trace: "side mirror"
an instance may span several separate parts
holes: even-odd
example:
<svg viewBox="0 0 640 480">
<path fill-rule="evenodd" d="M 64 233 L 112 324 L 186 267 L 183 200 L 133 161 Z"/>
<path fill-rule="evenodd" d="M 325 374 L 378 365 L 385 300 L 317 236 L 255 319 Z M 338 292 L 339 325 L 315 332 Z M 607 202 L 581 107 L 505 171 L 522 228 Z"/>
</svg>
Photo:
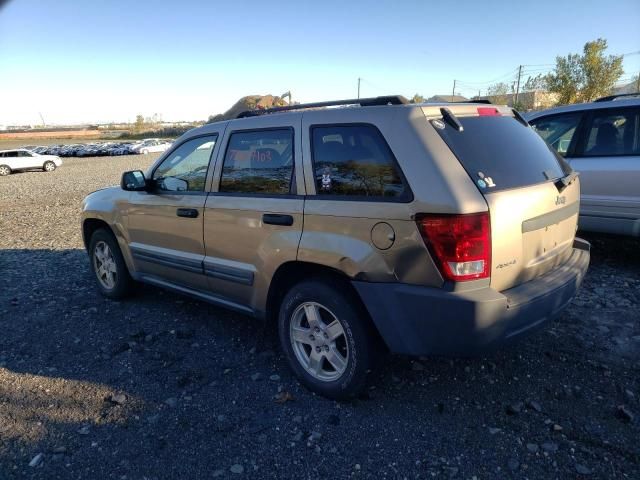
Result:
<svg viewBox="0 0 640 480">
<path fill-rule="evenodd" d="M 144 174 L 141 170 L 135 170 L 133 171 L 128 171 L 123 173 L 121 180 L 121 188 L 126 191 L 143 191 L 147 189 L 147 183 Z"/>
</svg>

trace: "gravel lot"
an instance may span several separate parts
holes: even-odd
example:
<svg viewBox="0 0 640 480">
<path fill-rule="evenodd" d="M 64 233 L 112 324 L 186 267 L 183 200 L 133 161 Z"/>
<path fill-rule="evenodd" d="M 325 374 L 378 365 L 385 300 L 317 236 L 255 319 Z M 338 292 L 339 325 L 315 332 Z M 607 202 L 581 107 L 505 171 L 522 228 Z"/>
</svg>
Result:
<svg viewBox="0 0 640 480">
<path fill-rule="evenodd" d="M 582 290 L 569 309 L 546 330 L 488 358 L 460 359 L 390 357 L 365 396 L 346 404 L 315 397 L 298 385 L 278 352 L 275 336 L 254 320 L 146 286 L 128 302 L 107 301 L 98 295 L 82 245 L 79 227 L 79 203 L 88 192 L 119 181 L 121 171 L 148 166 L 155 157 L 151 156 L 69 159 L 54 173 L 28 172 L 0 179 L 0 478 L 113 478 L 120 479 L 191 478 L 478 478 L 640 478 L 640 252 L 638 240 L 588 236 L 593 243 L 592 265 Z M 276 401 L 277 393 L 288 392 L 292 399 L 283 403 Z"/>
</svg>

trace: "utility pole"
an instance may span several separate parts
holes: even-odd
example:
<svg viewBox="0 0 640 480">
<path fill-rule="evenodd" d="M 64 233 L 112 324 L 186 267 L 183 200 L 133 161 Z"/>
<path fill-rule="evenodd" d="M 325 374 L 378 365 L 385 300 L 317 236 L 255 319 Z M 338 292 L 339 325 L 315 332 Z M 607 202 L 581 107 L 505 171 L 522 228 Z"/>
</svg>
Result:
<svg viewBox="0 0 640 480">
<path fill-rule="evenodd" d="M 358 77 L 357 86 L 357 97 L 359 100 L 360 96 L 360 89 L 361 79 L 362 78 Z"/>
<path fill-rule="evenodd" d="M 521 75 L 523 66 L 519 64 L 518 71 L 517 83 L 515 95 L 515 100 L 513 104 L 513 107 L 517 108 L 518 101 L 519 95 L 519 90 L 521 78 Z"/>
<path fill-rule="evenodd" d="M 451 102 L 455 101 L 454 100 L 455 91 L 456 85 L 456 81 L 454 78 L 453 85 L 452 94 L 451 98 Z"/>
<path fill-rule="evenodd" d="M 640 93 L 640 72 L 637 77 L 636 88 L 637 89 L 637 93 Z"/>
</svg>

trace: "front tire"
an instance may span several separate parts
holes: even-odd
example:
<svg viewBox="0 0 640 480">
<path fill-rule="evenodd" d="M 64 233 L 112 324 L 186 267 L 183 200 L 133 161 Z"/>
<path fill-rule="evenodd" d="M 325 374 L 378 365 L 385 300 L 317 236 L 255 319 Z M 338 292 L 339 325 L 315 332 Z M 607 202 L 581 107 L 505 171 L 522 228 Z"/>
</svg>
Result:
<svg viewBox="0 0 640 480">
<path fill-rule="evenodd" d="M 0 176 L 7 176 L 11 174 L 12 172 L 11 168 L 9 166 L 5 165 L 0 165 Z"/>
<path fill-rule="evenodd" d="M 47 172 L 53 172 L 56 168 L 56 167 L 55 163 L 51 161 L 46 161 L 43 166 L 43 170 Z"/>
<path fill-rule="evenodd" d="M 353 295 L 348 294 L 344 288 L 338 289 L 327 282 L 317 281 L 305 281 L 296 285 L 285 295 L 280 308 L 278 323 L 280 343 L 289 364 L 296 375 L 307 388 L 319 394 L 332 399 L 345 399 L 357 395 L 365 385 L 367 377 L 377 355 L 381 353 L 365 312 Z"/>
<path fill-rule="evenodd" d="M 97 284 L 101 294 L 106 297 L 113 299 L 120 299 L 130 295 L 134 289 L 134 282 L 130 275 L 116 239 L 112 233 L 105 229 L 97 229 L 91 237 L 89 249 L 92 270 L 96 276 Z"/>
</svg>

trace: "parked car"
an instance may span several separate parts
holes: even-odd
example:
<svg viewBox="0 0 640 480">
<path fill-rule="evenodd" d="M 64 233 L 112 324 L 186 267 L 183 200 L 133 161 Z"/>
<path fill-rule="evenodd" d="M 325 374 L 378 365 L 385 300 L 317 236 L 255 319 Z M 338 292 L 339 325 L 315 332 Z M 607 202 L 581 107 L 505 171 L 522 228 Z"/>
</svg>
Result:
<svg viewBox="0 0 640 480">
<path fill-rule="evenodd" d="M 636 236 L 640 236 L 640 96 L 617 95 L 600 99 L 594 102 L 564 106 L 529 114 L 528 119 L 532 126 L 552 148 L 565 158 L 572 168 L 580 173 L 581 185 L 581 203 L 579 225 L 581 230 Z"/>
<path fill-rule="evenodd" d="M 15 171 L 34 169 L 40 169 L 49 172 L 53 171 L 63 163 L 59 157 L 51 155 L 41 155 L 25 149 L 16 149 L 12 150 L 0 150 L 0 176 L 6 176 Z"/>
<path fill-rule="evenodd" d="M 507 107 L 472 104 L 410 104 L 402 97 L 375 98 L 300 105 L 241 114 L 239 119 L 209 124 L 186 133 L 145 173 L 138 170 L 123 173 L 121 185 L 87 195 L 82 206 L 82 234 L 100 292 L 108 298 L 122 298 L 131 292 L 135 280 L 166 288 L 262 319 L 278 330 L 281 346 L 292 370 L 309 389 L 333 399 L 353 396 L 364 386 L 367 375 L 387 351 L 409 355 L 478 353 L 516 338 L 552 319 L 570 303 L 587 271 L 590 244 L 575 237 L 581 183 L 569 166 L 554 154 L 518 113 Z M 319 108 L 340 105 L 346 108 Z"/>
<path fill-rule="evenodd" d="M 137 153 L 145 154 L 152 153 L 163 152 L 171 147 L 172 143 L 164 140 L 158 139 L 148 139 L 133 147 L 132 146 L 132 150 Z"/>
</svg>

